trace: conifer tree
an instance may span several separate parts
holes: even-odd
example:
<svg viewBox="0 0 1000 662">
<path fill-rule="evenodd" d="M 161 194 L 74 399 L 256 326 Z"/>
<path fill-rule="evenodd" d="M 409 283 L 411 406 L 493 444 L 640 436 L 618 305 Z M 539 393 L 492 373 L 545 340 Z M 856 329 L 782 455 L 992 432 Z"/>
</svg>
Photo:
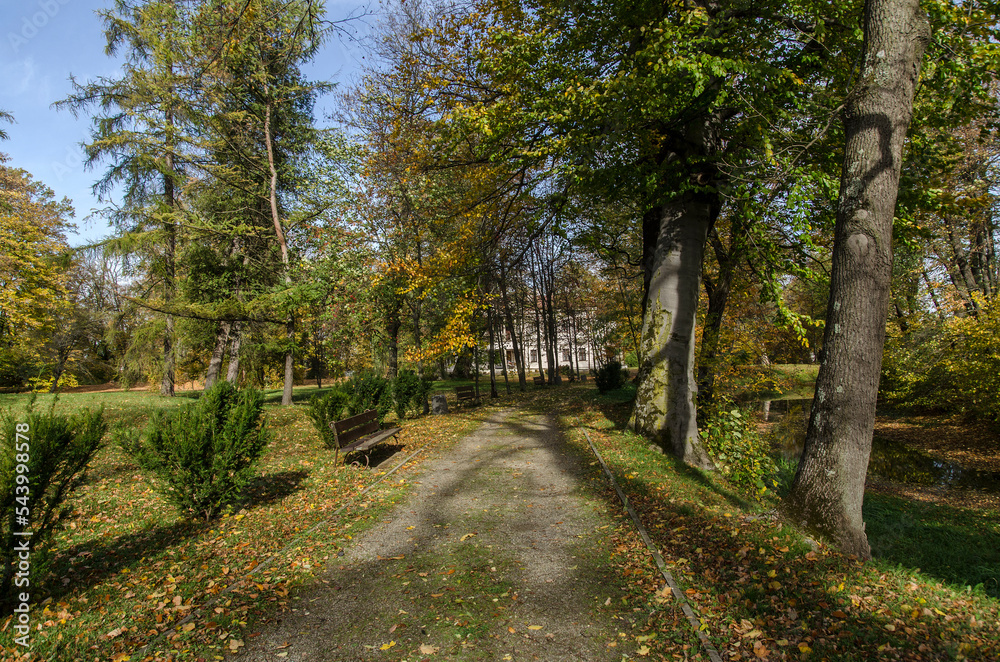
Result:
<svg viewBox="0 0 1000 662">
<path fill-rule="evenodd" d="M 183 185 L 189 166 L 191 137 L 190 104 L 197 91 L 198 80 L 189 67 L 190 0 L 116 0 L 114 7 L 100 12 L 105 28 L 108 55 L 123 54 L 122 74 L 116 78 L 100 78 L 83 84 L 73 79 L 74 93 L 56 104 L 77 114 L 96 107 L 90 143 L 85 144 L 88 168 L 105 164 L 107 169 L 94 186 L 102 201 L 110 201 L 121 187 L 121 199 L 107 210 L 124 240 L 118 245 L 124 250 L 141 250 L 151 255 L 155 270 L 152 280 L 160 282 L 161 302 L 147 302 L 165 312 L 161 394 L 173 396 L 175 376 L 174 317 L 170 312 L 176 293 L 176 255 Z"/>
</svg>

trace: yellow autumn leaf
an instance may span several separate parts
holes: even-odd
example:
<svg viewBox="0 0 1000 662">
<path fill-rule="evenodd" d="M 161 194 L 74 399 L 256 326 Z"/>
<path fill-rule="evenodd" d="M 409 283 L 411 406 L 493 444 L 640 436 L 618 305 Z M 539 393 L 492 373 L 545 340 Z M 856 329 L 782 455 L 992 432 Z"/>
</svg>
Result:
<svg viewBox="0 0 1000 662">
<path fill-rule="evenodd" d="M 542 626 L 538 625 L 529 625 L 528 628 L 530 630 L 538 630 L 542 629 Z"/>
<path fill-rule="evenodd" d="M 396 642 L 391 640 L 388 644 L 383 644 L 380 648 L 380 650 L 387 650 L 395 646 Z"/>
</svg>

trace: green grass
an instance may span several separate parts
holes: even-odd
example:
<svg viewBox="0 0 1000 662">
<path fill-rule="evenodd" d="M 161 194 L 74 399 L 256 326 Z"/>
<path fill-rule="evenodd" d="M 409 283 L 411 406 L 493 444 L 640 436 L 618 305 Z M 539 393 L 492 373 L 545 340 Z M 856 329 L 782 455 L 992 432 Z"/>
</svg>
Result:
<svg viewBox="0 0 1000 662">
<path fill-rule="evenodd" d="M 965 509 L 916 501 L 881 494 L 867 493 L 864 506 L 864 517 L 873 554 L 880 563 L 912 569 L 935 578 L 959 591 L 968 590 L 1000 599 L 1000 513 Z"/>
<path fill-rule="evenodd" d="M 815 550 L 802 534 L 778 520 L 769 509 L 778 505 L 776 495 L 761 505 L 745 498 L 714 475 L 686 468 L 670 457 L 650 451 L 648 442 L 623 429 L 629 410 L 626 394 L 590 394 L 574 401 L 568 398 L 557 407 L 568 430 L 584 425 L 624 489 L 672 572 L 691 598 L 712 639 L 728 654 L 757 660 L 761 646 L 782 658 L 853 662 L 861 656 L 877 659 L 898 659 L 887 651 L 920 651 L 923 659 L 1000 659 L 1000 600 L 994 590 L 1000 562 L 1000 518 L 997 513 L 944 507 L 869 494 L 865 511 L 876 560 L 863 564 L 822 545 Z"/>
<path fill-rule="evenodd" d="M 220 657 L 229 639 L 242 637 L 246 627 L 276 611 L 293 588 L 311 580 L 323 557 L 332 558 L 353 537 L 371 525 L 409 488 L 395 480 L 366 497 L 367 508 L 353 508 L 331 520 L 333 511 L 378 478 L 378 472 L 334 462 L 334 454 L 323 449 L 301 404 L 287 407 L 266 406 L 267 426 L 275 436 L 260 465 L 258 477 L 231 514 L 209 522 L 184 518 L 164 502 L 135 464 L 117 446 L 107 445 L 90 464 L 85 482 L 66 502 L 69 511 L 64 529 L 56 534 L 57 551 L 47 573 L 35 567 L 31 582 L 33 610 L 32 659 L 114 659 L 116 655 L 135 652 L 186 615 L 185 605 L 203 604 L 292 541 L 294 547 L 245 587 L 231 592 L 206 624 L 202 618 L 195 630 L 157 639 L 158 660 Z M 145 392 L 69 393 L 59 397 L 55 409 L 63 411 L 104 406 L 110 420 L 142 425 L 152 411 L 192 401 L 193 393 L 171 399 Z M 468 417 L 427 417 L 405 421 L 403 441 L 411 451 L 421 444 L 446 445 L 478 424 Z M 28 403 L 29 395 L 3 395 L 0 405 L 18 412 Z M 12 627 L 0 623 L 0 648 L 13 656 Z M 296 388 L 296 402 L 301 402 L 317 389 Z M 35 407 L 50 406 L 52 396 L 41 396 Z M 307 529 L 326 520 L 330 523 L 305 536 Z M 106 637 L 124 624 L 128 629 Z"/>
<path fill-rule="evenodd" d="M 601 395 L 589 384 L 536 390 L 499 401 L 559 416 L 568 439 L 590 472 L 583 478 L 593 495 L 620 512 L 616 494 L 607 487 L 578 427 L 584 426 L 617 477 L 663 556 L 707 625 L 711 638 L 727 652 L 755 660 L 754 642 L 789 659 L 853 661 L 863 652 L 873 659 L 894 659 L 877 651 L 915 651 L 925 645 L 924 659 L 1000 659 L 1000 600 L 996 591 L 1000 564 L 1000 517 L 997 513 L 955 508 L 869 494 L 865 514 L 876 560 L 862 564 L 823 546 L 813 551 L 804 537 L 768 514 L 777 501 L 757 505 L 713 475 L 693 470 L 649 449 L 649 442 L 625 430 L 634 387 Z M 69 500 L 70 512 L 49 579 L 31 583 L 35 597 L 51 596 L 47 605 L 36 605 L 33 650 L 38 659 L 108 659 L 134 652 L 185 615 L 173 607 L 203 603 L 273 553 L 296 541 L 279 563 L 255 577 L 255 584 L 230 592 L 210 621 L 175 637 L 158 639 L 156 650 L 175 659 L 222 658 L 229 639 L 240 638 L 287 603 L 296 588 L 313 581 L 317 569 L 406 495 L 405 471 L 366 498 L 367 508 L 350 508 L 343 517 L 331 519 L 332 511 L 375 479 L 374 472 L 332 464 L 332 455 L 321 448 L 301 405 L 283 408 L 268 404 L 267 416 L 276 439 L 261 465 L 259 478 L 234 514 L 208 523 L 182 519 L 159 498 L 128 457 L 115 447 L 106 447 L 93 462 L 85 485 Z M 669 601 L 658 603 L 653 594 L 660 586 L 644 549 L 623 533 L 622 545 L 601 561 L 632 583 L 630 599 L 648 615 L 654 653 L 672 654 L 691 644 L 691 631 Z M 189 401 L 189 395 L 172 399 L 136 392 L 60 395 L 58 409 L 104 406 L 110 419 L 141 422 L 153 411 Z M 408 449 L 426 440 L 442 448 L 477 425 L 489 408 L 482 407 L 454 416 L 406 420 Z M 491 614 L 470 609 L 464 623 L 446 625 L 456 640 L 479 636 Z M 3 394 L 0 407 L 23 408 L 27 396 Z M 510 586 L 485 586 L 488 606 Z M 0 634 L 0 644 L 12 652 L 10 624 Z M 317 391 L 313 386 L 295 389 L 298 403 Z M 456 382 L 440 382 L 439 391 L 451 394 Z M 108 637 L 125 622 L 135 628 Z M 304 531 L 324 520 L 330 522 L 305 536 Z M 48 406 L 51 396 L 41 396 L 36 406 Z"/>
</svg>

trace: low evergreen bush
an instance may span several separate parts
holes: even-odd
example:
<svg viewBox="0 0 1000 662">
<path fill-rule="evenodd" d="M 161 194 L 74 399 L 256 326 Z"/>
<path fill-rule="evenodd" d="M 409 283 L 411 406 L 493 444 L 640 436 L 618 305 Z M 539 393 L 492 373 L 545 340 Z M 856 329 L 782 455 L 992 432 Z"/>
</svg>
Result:
<svg viewBox="0 0 1000 662">
<path fill-rule="evenodd" d="M 422 402 L 419 398 L 422 390 L 422 379 L 412 370 L 405 369 L 399 371 L 396 378 L 392 382 L 392 392 L 395 412 L 399 421 L 403 420 L 407 411 L 411 408 L 422 406 Z"/>
<path fill-rule="evenodd" d="M 332 423 L 340 419 L 351 397 L 347 392 L 340 387 L 336 387 L 321 395 L 315 395 L 310 400 L 307 412 L 325 448 L 333 450 L 337 447 L 334 433 L 331 427 Z"/>
<path fill-rule="evenodd" d="M 255 390 L 238 391 L 228 382 L 221 382 L 203 394 L 198 401 L 169 413 L 157 412 L 144 433 L 120 432 L 119 439 L 122 446 L 144 470 L 153 475 L 158 489 L 164 498 L 184 512 L 210 519 L 238 499 L 245 485 L 253 478 L 255 465 L 271 440 L 262 418 L 264 394 Z"/>
<path fill-rule="evenodd" d="M 611 360 L 601 365 L 595 374 L 595 381 L 598 391 L 602 393 L 620 389 L 624 386 L 628 378 L 627 373 L 623 368 L 620 362 L 616 360 Z"/>
<path fill-rule="evenodd" d="M 25 415 L 16 418 L 8 414 L 0 418 L 0 542 L 2 549 L 0 555 L 3 571 L 0 587 L 0 610 L 3 614 L 11 613 L 13 604 L 17 546 L 27 541 L 30 548 L 32 582 L 43 573 L 49 554 L 52 533 L 66 512 L 62 504 L 85 476 L 87 466 L 99 449 L 107 428 L 102 411 L 86 411 L 70 416 L 30 411 Z M 32 531 L 31 537 L 15 536 L 15 531 Z"/>
<path fill-rule="evenodd" d="M 351 398 L 349 402 L 347 415 L 354 415 L 372 409 L 376 410 L 379 426 L 383 423 L 385 417 L 394 407 L 391 384 L 388 380 L 370 371 L 364 371 L 352 377 L 346 384 L 344 390 L 349 393 Z"/>
</svg>

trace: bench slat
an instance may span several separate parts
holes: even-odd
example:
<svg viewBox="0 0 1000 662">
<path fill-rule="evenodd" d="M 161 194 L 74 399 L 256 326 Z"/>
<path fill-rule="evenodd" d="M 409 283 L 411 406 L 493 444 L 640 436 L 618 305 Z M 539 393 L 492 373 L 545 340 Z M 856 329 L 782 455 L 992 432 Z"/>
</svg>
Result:
<svg viewBox="0 0 1000 662">
<path fill-rule="evenodd" d="M 363 412 L 336 422 L 333 424 L 335 433 L 339 434 L 369 421 L 377 419 L 377 413 L 374 409 Z"/>
<path fill-rule="evenodd" d="M 398 426 L 379 432 L 347 446 L 340 448 L 345 454 L 349 452 L 367 450 L 391 437 L 395 436 L 402 430 Z"/>
<path fill-rule="evenodd" d="M 373 420 L 360 426 L 348 430 L 341 434 L 337 435 L 338 444 L 343 447 L 357 440 L 379 431 L 379 426 L 377 420 Z"/>
</svg>

